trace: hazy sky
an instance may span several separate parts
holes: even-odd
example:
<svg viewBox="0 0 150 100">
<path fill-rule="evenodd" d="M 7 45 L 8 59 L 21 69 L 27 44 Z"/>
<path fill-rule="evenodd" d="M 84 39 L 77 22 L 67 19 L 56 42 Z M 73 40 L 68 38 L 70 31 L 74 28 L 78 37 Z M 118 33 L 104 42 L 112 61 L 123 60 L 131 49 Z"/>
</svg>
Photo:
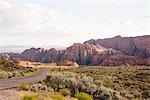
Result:
<svg viewBox="0 0 150 100">
<path fill-rule="evenodd" d="M 150 35 L 150 0 L 0 0 L 0 45 L 29 45 L 36 46 L 49 45 L 53 45 L 68 46 L 75 42 L 82 42 L 89 39 L 94 38 L 94 39 L 112 37 L 117 36 L 115 35 L 127 36 Z"/>
</svg>

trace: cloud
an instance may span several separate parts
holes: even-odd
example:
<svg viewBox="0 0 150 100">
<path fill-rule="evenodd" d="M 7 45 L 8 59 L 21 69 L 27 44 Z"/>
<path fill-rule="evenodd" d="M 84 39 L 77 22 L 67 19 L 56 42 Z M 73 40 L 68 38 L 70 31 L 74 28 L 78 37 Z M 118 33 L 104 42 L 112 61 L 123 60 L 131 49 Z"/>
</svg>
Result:
<svg viewBox="0 0 150 100">
<path fill-rule="evenodd" d="M 76 42 L 81 42 L 91 38 L 102 38 L 111 37 L 116 35 L 131 36 L 149 34 L 150 30 L 148 7 L 147 6 L 145 0 L 141 1 L 141 0 L 87 0 L 45 0 L 23 0 L 25 1 L 19 0 L 2 0 L 6 2 L 3 2 L 0 0 L 0 44 L 14 44 L 39 45 L 46 44 L 67 45 Z M 140 34 L 134 34 L 138 32 Z"/>
<path fill-rule="evenodd" d="M 44 34 L 59 33 L 67 33 L 72 32 L 73 28 L 70 26 L 67 28 L 63 28 L 67 26 L 65 26 L 64 22 L 62 22 L 63 18 L 60 14 L 52 9 L 49 9 L 37 4 L 10 4 L 6 2 L 0 2 L 0 34 L 3 35 L 24 35 L 31 33 L 30 34 L 46 33 Z"/>
<path fill-rule="evenodd" d="M 134 23 L 130 20 L 111 20 L 112 26 L 120 28 L 122 27 L 123 28 L 131 27 L 133 24 Z"/>
<path fill-rule="evenodd" d="M 149 15 L 148 13 L 141 16 L 143 18 L 149 19 L 150 17 L 150 13 Z"/>
</svg>

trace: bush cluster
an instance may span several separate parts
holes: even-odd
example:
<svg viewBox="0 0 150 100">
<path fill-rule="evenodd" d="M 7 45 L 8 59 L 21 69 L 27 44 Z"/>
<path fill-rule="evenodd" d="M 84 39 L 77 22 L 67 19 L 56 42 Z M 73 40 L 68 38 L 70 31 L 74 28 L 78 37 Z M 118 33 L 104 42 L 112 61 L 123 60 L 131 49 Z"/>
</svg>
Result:
<svg viewBox="0 0 150 100">
<path fill-rule="evenodd" d="M 38 93 L 34 94 L 34 93 L 29 94 L 25 94 L 22 98 L 22 100 L 68 100 L 70 99 L 66 99 L 64 96 L 57 92 L 53 93 L 52 93 L 48 95 L 46 95 L 42 93 Z"/>
<path fill-rule="evenodd" d="M 27 90 L 25 91 L 29 90 L 29 87 L 33 84 L 29 83 L 23 83 L 18 87 L 22 90 Z"/>
<path fill-rule="evenodd" d="M 60 89 L 59 91 L 61 94 L 65 96 L 69 96 L 71 94 L 69 89 L 65 88 L 66 89 Z"/>
<path fill-rule="evenodd" d="M 24 76 L 29 73 L 31 73 L 37 70 L 36 68 L 28 67 L 26 67 L 20 66 L 14 63 L 13 61 L 0 59 L 0 79 L 6 79 L 16 77 Z"/>
<path fill-rule="evenodd" d="M 82 92 L 75 94 L 75 97 L 79 99 L 77 100 L 93 100 L 93 97 L 90 95 L 86 93 Z"/>
<path fill-rule="evenodd" d="M 55 92 L 57 93 L 52 94 L 51 96 L 52 100 L 66 100 L 64 96 L 59 93 Z"/>
<path fill-rule="evenodd" d="M 53 92 L 54 90 L 50 87 L 49 87 L 46 85 L 41 84 L 37 83 L 38 84 L 34 84 L 29 87 L 29 90 L 35 92 L 42 92 L 40 93 L 44 92 L 43 93 L 49 92 Z"/>
<path fill-rule="evenodd" d="M 55 92 L 56 91 L 59 91 L 59 89 L 62 93 L 62 90 L 60 90 L 66 88 L 70 90 L 72 96 L 73 96 L 78 93 L 80 92 L 84 92 L 89 94 L 93 96 L 93 98 L 98 99 L 103 99 L 107 100 L 110 99 L 114 99 L 116 100 L 121 98 L 121 97 L 118 92 L 114 91 L 111 89 L 101 86 L 97 85 L 98 81 L 93 79 L 92 77 L 84 75 L 85 74 L 77 74 L 70 72 L 52 72 L 52 73 L 48 75 L 46 79 L 44 81 L 47 85 L 48 86 L 53 88 Z M 81 93 L 82 96 L 84 94 L 82 93 Z M 80 97 L 80 93 L 79 95 Z M 64 90 L 63 91 L 64 93 Z"/>
<path fill-rule="evenodd" d="M 92 77 L 94 80 L 98 80 L 95 83 L 100 86 L 103 86 L 111 88 L 114 90 L 118 91 L 121 95 L 123 97 L 128 99 L 128 98 L 141 100 L 150 98 L 150 93 L 148 93 L 146 92 L 150 90 L 150 78 L 149 80 L 150 72 L 150 67 L 148 66 L 134 66 L 126 67 L 128 66 L 112 67 L 107 67 L 95 66 L 91 67 L 85 66 L 81 66 L 83 67 L 80 67 L 72 69 L 52 69 L 52 71 L 57 72 L 71 72 L 81 74 L 79 73 L 85 74 Z"/>
<path fill-rule="evenodd" d="M 36 100 L 36 96 L 29 94 L 27 94 L 23 96 L 22 100 Z"/>
</svg>

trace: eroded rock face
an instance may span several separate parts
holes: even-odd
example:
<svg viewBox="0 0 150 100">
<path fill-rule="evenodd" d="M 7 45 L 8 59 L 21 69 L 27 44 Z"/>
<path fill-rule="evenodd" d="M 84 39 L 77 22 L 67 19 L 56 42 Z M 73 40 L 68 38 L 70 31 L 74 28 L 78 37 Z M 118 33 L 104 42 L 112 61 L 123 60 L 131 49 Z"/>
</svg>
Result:
<svg viewBox="0 0 150 100">
<path fill-rule="evenodd" d="M 150 66 L 150 57 L 145 59 L 144 60 L 144 65 Z"/>
<path fill-rule="evenodd" d="M 150 40 L 150 36 L 132 37 L 125 37 L 123 38 L 119 36 L 118 36 L 114 38 L 105 39 L 93 40 L 88 41 L 83 44 L 79 43 L 76 43 L 69 47 L 65 50 L 57 50 L 54 48 L 47 50 L 40 48 L 33 48 L 25 50 L 24 52 L 19 55 L 19 59 L 24 60 L 26 60 L 35 62 L 39 62 L 52 63 L 67 60 L 69 61 L 78 63 L 80 65 L 93 65 L 112 66 L 131 65 L 145 65 L 149 66 L 150 65 L 149 61 L 150 55 L 150 44 L 149 46 Z"/>
<path fill-rule="evenodd" d="M 85 44 L 75 43 L 75 44 L 69 47 L 62 53 L 61 60 L 65 59 L 70 60 L 76 62 L 81 65 L 88 65 L 92 63 L 92 56 L 100 53 L 104 51 L 107 51 L 107 49 L 103 47 L 99 46 L 101 45 L 97 45 Z"/>
<path fill-rule="evenodd" d="M 79 65 L 75 62 L 73 62 L 69 60 L 63 60 L 58 62 L 57 61 L 57 66 L 66 66 L 79 67 Z"/>
<path fill-rule="evenodd" d="M 41 62 L 49 63 L 53 63 L 59 61 L 59 58 L 60 52 L 54 48 L 51 49 L 47 51 L 46 51 L 44 56 L 41 60 Z"/>
<path fill-rule="evenodd" d="M 114 50 L 110 48 L 107 48 L 107 49 L 97 44 L 96 45 L 88 44 L 82 44 L 78 43 L 80 44 L 75 44 L 65 50 L 62 56 L 61 57 L 62 60 L 66 59 L 76 62 L 81 65 L 94 65 L 109 66 L 113 66 L 130 65 L 143 65 L 143 63 L 142 59 L 141 59 L 137 57 L 127 55 L 122 53 L 122 52 Z"/>
<path fill-rule="evenodd" d="M 131 66 L 138 65 L 143 65 L 143 62 L 140 58 L 132 56 L 125 55 L 121 53 L 117 52 L 113 53 L 110 53 L 106 52 L 105 54 L 95 55 L 93 57 L 93 65 L 109 66 L 124 66 L 122 65 L 126 66 L 133 65 Z"/>
<path fill-rule="evenodd" d="M 34 61 L 40 62 L 43 58 L 44 57 L 47 50 L 46 50 L 42 48 L 30 48 L 32 49 L 28 49 L 24 51 L 24 52 L 19 55 L 19 57 L 21 60 L 25 60 Z"/>
<path fill-rule="evenodd" d="M 4 53 L 0 53 L 0 59 L 2 59 L 9 60 L 10 58 L 10 56 L 8 54 Z"/>
<path fill-rule="evenodd" d="M 19 54 L 17 53 L 0 53 L 0 59 L 11 60 L 16 60 L 16 58 L 17 58 Z"/>
<path fill-rule="evenodd" d="M 121 51 L 123 53 L 128 55 L 137 56 L 143 59 L 146 58 L 150 57 L 150 35 L 145 35 L 147 36 L 130 37 L 125 37 L 117 36 L 113 38 L 104 39 L 92 40 L 94 39 L 85 42 L 85 43 L 94 44 L 98 44 L 106 48 L 111 48 L 115 50 Z"/>
</svg>

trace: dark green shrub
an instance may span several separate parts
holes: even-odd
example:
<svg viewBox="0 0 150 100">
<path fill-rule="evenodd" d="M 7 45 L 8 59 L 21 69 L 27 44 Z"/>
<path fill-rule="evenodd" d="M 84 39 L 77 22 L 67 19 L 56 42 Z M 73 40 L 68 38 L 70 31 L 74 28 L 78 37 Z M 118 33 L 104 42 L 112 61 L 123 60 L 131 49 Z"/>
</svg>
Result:
<svg viewBox="0 0 150 100">
<path fill-rule="evenodd" d="M 80 100 L 94 100 L 92 96 L 86 93 L 82 92 L 75 94 L 75 97 L 79 99 Z"/>
</svg>

